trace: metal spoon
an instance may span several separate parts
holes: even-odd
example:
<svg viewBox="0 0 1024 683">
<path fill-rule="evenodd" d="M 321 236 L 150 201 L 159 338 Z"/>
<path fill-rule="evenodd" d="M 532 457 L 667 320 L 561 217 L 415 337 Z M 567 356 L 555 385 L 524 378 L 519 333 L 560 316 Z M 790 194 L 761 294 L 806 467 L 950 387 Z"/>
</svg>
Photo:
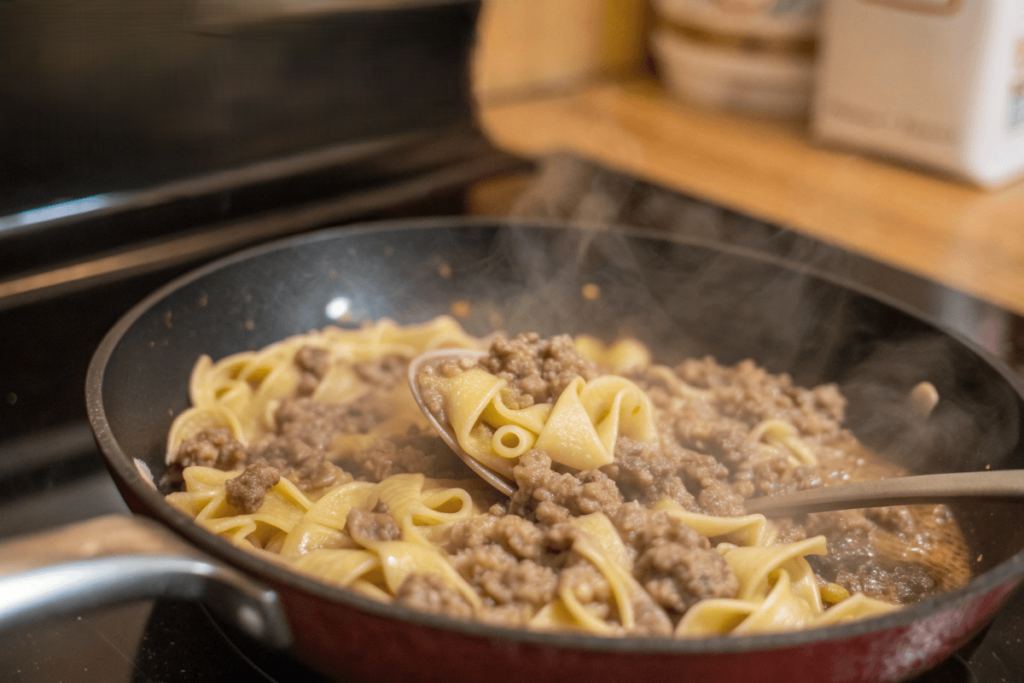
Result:
<svg viewBox="0 0 1024 683">
<path fill-rule="evenodd" d="M 489 484 L 511 498 L 517 489 L 515 483 L 491 469 L 465 452 L 459 444 L 451 429 L 451 425 L 431 412 L 422 397 L 417 377 L 420 371 L 426 366 L 437 365 L 450 361 L 458 361 L 464 358 L 478 359 L 487 355 L 483 352 L 466 349 L 443 349 L 422 354 L 411 361 L 408 370 L 408 381 L 417 404 L 438 434 L 463 462 Z"/>
<path fill-rule="evenodd" d="M 748 513 L 761 513 L 768 517 L 788 517 L 803 513 L 921 503 L 937 503 L 966 498 L 981 498 L 1024 499 L 1024 470 L 998 470 L 990 471 L 918 475 L 814 488 L 796 492 L 750 499 L 745 503 Z M 466 358 L 479 359 L 486 353 L 463 349 L 444 349 L 423 354 L 411 361 L 409 368 L 409 383 L 417 404 L 440 436 L 464 462 L 488 483 L 506 495 L 512 496 L 516 489 L 515 484 L 470 456 L 459 445 L 449 425 L 430 412 L 422 397 L 416 377 L 425 366 Z"/>
<path fill-rule="evenodd" d="M 946 503 L 957 499 L 982 498 L 1024 499 L 1024 470 L 997 470 L 987 471 L 917 475 L 822 487 L 747 500 L 745 504 L 749 513 L 761 513 L 768 517 L 787 517 L 803 513 L 921 503 Z"/>
</svg>

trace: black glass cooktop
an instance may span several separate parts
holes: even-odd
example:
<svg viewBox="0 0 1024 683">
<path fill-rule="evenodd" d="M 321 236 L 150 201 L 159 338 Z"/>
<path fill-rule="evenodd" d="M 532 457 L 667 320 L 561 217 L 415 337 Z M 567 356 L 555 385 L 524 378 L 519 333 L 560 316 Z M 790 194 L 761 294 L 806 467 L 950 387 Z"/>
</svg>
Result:
<svg viewBox="0 0 1024 683">
<path fill-rule="evenodd" d="M 782 229 L 563 154 L 548 158 L 524 186 L 510 210 L 513 215 L 641 225 L 688 233 L 753 247 L 786 257 L 821 263 L 910 303 L 963 333 L 1019 369 L 1024 363 L 1024 321 L 1014 314 L 955 291 Z M 316 674 L 218 626 L 200 605 L 164 600 L 129 604 L 51 619 L 0 634 L 0 679 L 27 683 L 76 682 L 135 683 L 197 681 L 319 681 Z M 73 421 L 0 447 L 0 536 L 9 536 L 109 513 L 128 513 L 104 468 L 85 421 Z M 1024 592 L 1018 592 L 988 629 L 938 668 L 916 679 L 915 683 L 1006 683 L 1024 680 Z M 18 400 L 2 394 L 0 401 Z"/>
</svg>

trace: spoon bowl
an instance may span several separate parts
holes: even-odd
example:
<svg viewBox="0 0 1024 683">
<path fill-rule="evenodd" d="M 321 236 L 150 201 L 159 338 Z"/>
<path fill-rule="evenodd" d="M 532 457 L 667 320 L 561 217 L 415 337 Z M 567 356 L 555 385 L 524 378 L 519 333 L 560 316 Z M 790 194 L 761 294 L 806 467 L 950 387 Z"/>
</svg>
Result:
<svg viewBox="0 0 1024 683">
<path fill-rule="evenodd" d="M 410 362 L 408 370 L 408 379 L 411 390 L 417 404 L 436 432 L 464 463 L 489 484 L 502 493 L 510 497 L 516 492 L 515 483 L 485 465 L 468 454 L 460 445 L 448 422 L 432 412 L 427 405 L 422 395 L 417 377 L 422 369 L 429 366 L 442 364 L 449 361 L 459 361 L 466 358 L 477 360 L 484 357 L 486 353 L 469 349 L 452 348 L 430 351 L 416 357 Z"/>
</svg>

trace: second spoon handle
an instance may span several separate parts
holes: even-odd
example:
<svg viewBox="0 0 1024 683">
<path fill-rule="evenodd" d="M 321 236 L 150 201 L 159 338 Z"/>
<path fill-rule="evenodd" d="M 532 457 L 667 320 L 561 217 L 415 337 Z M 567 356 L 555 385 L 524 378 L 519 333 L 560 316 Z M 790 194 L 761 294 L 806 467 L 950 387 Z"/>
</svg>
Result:
<svg viewBox="0 0 1024 683">
<path fill-rule="evenodd" d="M 1024 499 L 1024 469 L 919 475 L 815 488 L 796 492 L 746 500 L 747 513 L 760 513 L 770 517 L 786 517 L 805 513 L 869 507 L 923 503 L 941 503 L 960 498 L 983 498 Z"/>
</svg>

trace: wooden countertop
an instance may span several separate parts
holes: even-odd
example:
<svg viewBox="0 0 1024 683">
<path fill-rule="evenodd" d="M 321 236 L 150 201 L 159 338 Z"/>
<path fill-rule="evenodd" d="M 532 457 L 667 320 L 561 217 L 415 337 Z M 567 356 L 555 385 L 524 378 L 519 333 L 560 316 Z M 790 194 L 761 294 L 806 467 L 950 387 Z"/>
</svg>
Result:
<svg viewBox="0 0 1024 683">
<path fill-rule="evenodd" d="M 562 148 L 677 190 L 789 227 L 962 290 L 1024 314 L 1024 183 L 1020 182 L 993 193 L 854 153 L 816 146 L 807 139 L 800 126 L 696 110 L 671 99 L 652 82 L 638 81 L 600 85 L 556 95 L 480 105 L 484 128 L 499 147 L 531 157 Z"/>
</svg>

